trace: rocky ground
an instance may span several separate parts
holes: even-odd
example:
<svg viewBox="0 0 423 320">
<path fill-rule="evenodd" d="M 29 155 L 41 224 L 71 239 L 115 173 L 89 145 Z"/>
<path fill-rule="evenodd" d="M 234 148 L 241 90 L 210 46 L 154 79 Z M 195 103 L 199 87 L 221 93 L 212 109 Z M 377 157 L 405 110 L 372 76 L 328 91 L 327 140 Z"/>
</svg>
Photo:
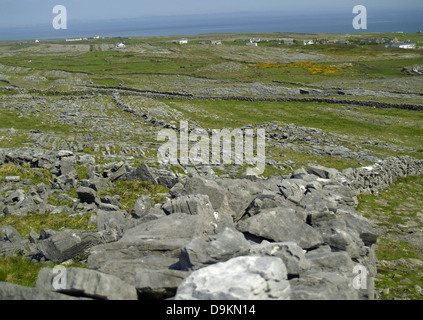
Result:
<svg viewBox="0 0 423 320">
<path fill-rule="evenodd" d="M 38 296 L 53 298 L 138 299 L 239 299 L 353 299 L 374 297 L 374 279 L 376 275 L 376 261 L 374 247 L 379 236 L 378 231 L 355 209 L 358 203 L 357 193 L 375 193 L 387 187 L 400 176 L 421 174 L 423 165 L 421 161 L 410 158 L 391 158 L 370 167 L 340 171 L 316 165 L 295 172 L 290 176 L 273 176 L 266 179 L 254 178 L 222 179 L 215 175 L 193 176 L 152 169 L 144 164 L 134 168 L 122 162 L 97 166 L 90 155 L 76 155 L 70 151 L 44 152 L 40 149 L 4 149 L 0 158 L 4 166 L 12 164 L 19 166 L 28 163 L 27 171 L 48 170 L 52 175 L 51 184 L 39 183 L 16 176 L 5 176 L 1 190 L 2 215 L 18 215 L 22 217 L 32 214 L 66 212 L 70 217 L 92 213 L 89 224 L 97 225 L 96 230 L 63 229 L 58 231 L 43 228 L 39 233 L 31 230 L 26 240 L 11 226 L 2 227 L 1 254 L 7 256 L 19 254 L 35 263 L 48 262 L 59 264 L 78 257 L 87 263 L 88 269 L 69 268 L 66 286 L 56 290 L 51 287 L 54 279 L 53 269 L 42 269 L 38 275 L 37 286 L 33 289 L 2 283 L 0 289 L 2 298 L 34 298 Z M 140 196 L 130 211 L 122 210 L 119 196 L 100 196 L 102 190 L 110 184 L 136 180 L 165 185 L 170 190 L 165 200 L 153 205 L 151 196 Z M 368 273 L 365 287 L 354 288 L 355 267 L 363 266 Z M 63 206 L 52 206 L 47 200 L 54 194 L 59 194 L 57 198 L 69 202 Z M 88 164 L 87 176 L 81 180 L 74 168 L 81 164 Z M 228 281 L 241 272 L 243 276 L 236 282 Z M 73 187 L 76 191 L 76 198 L 71 197 L 68 193 Z"/>
</svg>

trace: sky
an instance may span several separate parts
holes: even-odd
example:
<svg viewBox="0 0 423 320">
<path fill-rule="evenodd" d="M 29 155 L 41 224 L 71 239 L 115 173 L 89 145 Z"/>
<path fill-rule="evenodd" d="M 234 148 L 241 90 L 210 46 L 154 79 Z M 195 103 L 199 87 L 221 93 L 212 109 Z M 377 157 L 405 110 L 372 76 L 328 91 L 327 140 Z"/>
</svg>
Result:
<svg viewBox="0 0 423 320">
<path fill-rule="evenodd" d="M 54 6 L 61 5 L 66 7 L 68 21 L 92 21 L 115 19 L 126 19 L 141 18 L 147 16 L 163 16 L 186 15 L 245 12 L 279 12 L 285 14 L 292 12 L 299 14 L 318 14 L 330 12 L 352 12 L 353 7 L 357 5 L 365 5 L 369 11 L 388 10 L 395 12 L 399 12 L 405 9 L 420 10 L 423 17 L 423 0 L 325 0 L 321 1 L 313 0 L 203 0 L 79 0 L 0 0 L 0 28 L 13 28 L 27 26 L 51 24 L 55 15 L 52 11 Z"/>
</svg>

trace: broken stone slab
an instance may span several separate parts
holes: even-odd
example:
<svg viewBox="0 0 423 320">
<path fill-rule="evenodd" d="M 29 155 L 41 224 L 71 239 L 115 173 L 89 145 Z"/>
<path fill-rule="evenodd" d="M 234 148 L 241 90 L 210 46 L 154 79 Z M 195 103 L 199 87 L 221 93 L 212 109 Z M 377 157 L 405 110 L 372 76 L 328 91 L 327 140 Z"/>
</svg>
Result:
<svg viewBox="0 0 423 320">
<path fill-rule="evenodd" d="M 138 219 L 143 217 L 146 216 L 151 208 L 151 197 L 148 195 L 141 195 L 136 201 L 131 211 L 131 216 L 134 218 Z"/>
<path fill-rule="evenodd" d="M 181 196 L 202 194 L 203 195 L 207 195 L 214 209 L 218 210 L 224 201 L 225 194 L 225 190 L 218 185 L 215 181 L 205 179 L 197 176 L 187 179 L 186 184 L 178 183 L 169 191 L 171 195 L 176 198 Z"/>
<path fill-rule="evenodd" d="M 91 268 L 98 269 L 109 260 L 130 259 L 136 259 L 151 255 L 155 255 L 169 257 L 178 259 L 174 263 L 178 262 L 181 250 L 195 237 L 208 233 L 214 234 L 215 230 L 214 221 L 207 217 L 199 215 L 189 215 L 182 213 L 174 213 L 174 214 L 139 224 L 125 231 L 122 237 L 119 241 L 111 243 L 94 246 L 89 251 L 88 264 Z"/>
<path fill-rule="evenodd" d="M 137 300 L 138 298 L 135 287 L 123 281 L 117 277 L 94 270 L 83 268 L 66 268 L 61 272 L 64 272 L 63 277 L 61 276 L 60 288 L 57 289 L 53 286 L 56 275 L 53 268 L 45 268 L 40 270 L 38 275 L 36 287 L 46 291 L 53 291 L 73 296 L 85 297 L 102 300 Z"/>
<path fill-rule="evenodd" d="M 135 286 L 137 289 L 140 299 L 154 300 L 165 299 L 175 296 L 177 289 L 184 279 L 189 276 L 190 272 L 178 270 L 162 269 L 156 270 L 137 268 L 135 271 Z"/>
<path fill-rule="evenodd" d="M 262 243 L 253 245 L 249 252 L 250 255 L 261 256 L 272 256 L 279 257 L 284 263 L 287 269 L 288 276 L 297 276 L 309 270 L 311 265 L 309 260 L 307 259 L 303 249 L 293 242 L 273 242 L 263 241 Z"/>
<path fill-rule="evenodd" d="M 7 300 L 61 300 L 82 300 L 79 298 L 51 291 L 38 288 L 27 287 L 5 282 L 0 282 L 0 300 L 6 301 Z"/>
<path fill-rule="evenodd" d="M 116 276 L 128 283 L 135 286 L 136 282 L 136 277 L 135 270 L 139 269 L 146 270 L 178 270 L 177 268 L 179 260 L 177 252 L 172 256 L 168 253 L 161 253 L 158 251 L 151 250 L 150 252 L 138 250 L 141 247 L 128 247 L 120 246 L 120 251 L 113 251 L 117 247 L 107 247 L 112 249 L 110 250 L 106 249 L 107 259 L 98 259 L 95 261 L 89 258 L 88 264 L 91 269 L 94 265 L 93 261 L 98 264 L 95 269 L 104 273 Z"/>
<path fill-rule="evenodd" d="M 180 212 L 185 213 L 191 215 L 205 215 L 203 216 L 213 215 L 214 210 L 208 196 L 206 195 L 201 195 L 193 195 L 181 196 L 175 199 L 169 199 L 163 204 L 162 208 L 167 214 L 171 214 L 176 212 Z"/>
<path fill-rule="evenodd" d="M 359 292 L 353 288 L 351 279 L 337 272 L 309 271 L 298 278 L 290 280 L 291 288 L 291 299 L 294 300 L 359 300 Z"/>
<path fill-rule="evenodd" d="M 155 184 L 158 184 L 157 180 L 154 173 L 153 172 L 149 167 L 147 164 L 140 164 L 136 169 L 129 172 L 124 178 L 126 180 L 130 180 L 130 181 L 134 180 L 145 181 Z"/>
<path fill-rule="evenodd" d="M 194 238 L 184 248 L 181 253 L 180 262 L 181 267 L 186 270 L 195 270 L 208 265 L 228 260 L 234 257 L 247 254 L 251 246 L 242 233 L 232 228 L 225 227 L 222 231 L 215 235 L 204 235 Z"/>
<path fill-rule="evenodd" d="M 54 232 L 50 235 L 45 235 L 44 228 L 40 234 L 40 239 L 37 243 L 36 247 L 41 256 L 45 257 L 45 259 L 58 263 L 68 260 L 75 257 L 79 254 L 84 254 L 89 247 L 102 243 L 101 235 L 95 231 L 82 231 L 69 229 L 65 229 L 59 232 Z"/>
<path fill-rule="evenodd" d="M 294 209 L 278 207 L 277 208 L 267 209 L 263 210 L 256 215 L 240 222 L 236 226 L 237 229 L 247 235 L 251 235 L 258 237 L 262 240 L 267 240 L 275 242 L 294 242 L 304 249 L 309 249 L 314 248 L 323 243 L 323 239 L 319 231 L 308 225 L 297 217 Z"/>
<path fill-rule="evenodd" d="M 13 183 L 11 182 L 15 183 L 20 181 L 21 179 L 21 177 L 19 176 L 6 176 L 5 178 L 5 182 L 8 183 Z"/>
<path fill-rule="evenodd" d="M 5 225 L 7 226 L 0 227 L 0 242 L 11 242 L 9 243 L 19 242 L 23 240 L 20 234 L 16 229 L 9 225 Z"/>
<path fill-rule="evenodd" d="M 328 179 L 335 179 L 339 173 L 339 171 L 335 169 L 331 168 L 329 168 L 319 165 L 312 165 L 307 168 L 308 173 L 316 175 L 321 178 Z"/>
<path fill-rule="evenodd" d="M 290 298 L 290 285 L 287 276 L 286 267 L 280 258 L 274 257 L 241 256 L 205 267 L 195 271 L 188 276 L 181 284 L 178 288 L 175 300 L 286 300 Z"/>
<path fill-rule="evenodd" d="M 297 179 L 285 179 L 279 184 L 278 184 L 280 192 L 285 198 L 291 201 L 296 204 L 303 198 L 306 191 L 306 189 L 305 185 L 308 183 L 303 180 Z"/>
<path fill-rule="evenodd" d="M 81 202 L 83 203 L 87 203 L 89 204 L 94 203 L 98 205 L 101 203 L 101 199 L 100 198 L 97 194 L 95 190 L 87 187 L 79 187 L 76 191 Z"/>
</svg>

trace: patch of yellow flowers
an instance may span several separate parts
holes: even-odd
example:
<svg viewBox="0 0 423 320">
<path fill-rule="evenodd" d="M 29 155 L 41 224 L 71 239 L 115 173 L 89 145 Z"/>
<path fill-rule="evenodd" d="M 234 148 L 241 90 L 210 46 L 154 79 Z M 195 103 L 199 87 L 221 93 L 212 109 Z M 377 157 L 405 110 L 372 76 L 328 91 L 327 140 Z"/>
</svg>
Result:
<svg viewBox="0 0 423 320">
<path fill-rule="evenodd" d="M 316 65 L 310 62 L 294 62 L 296 63 L 280 64 L 274 64 L 268 63 L 252 65 L 252 67 L 265 68 L 281 68 L 285 67 L 302 68 L 308 71 L 313 74 L 332 74 L 341 71 L 342 69 L 341 67 L 337 67 L 328 65 Z"/>
</svg>

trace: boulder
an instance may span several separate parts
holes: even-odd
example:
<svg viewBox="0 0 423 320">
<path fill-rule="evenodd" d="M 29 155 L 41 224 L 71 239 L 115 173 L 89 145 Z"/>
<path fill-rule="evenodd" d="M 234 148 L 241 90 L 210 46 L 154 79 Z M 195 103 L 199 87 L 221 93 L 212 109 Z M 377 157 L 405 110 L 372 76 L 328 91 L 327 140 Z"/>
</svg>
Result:
<svg viewBox="0 0 423 320">
<path fill-rule="evenodd" d="M 150 196 L 146 195 L 141 195 L 136 201 L 133 208 L 132 207 L 131 213 L 132 217 L 138 219 L 143 217 L 146 216 L 151 208 L 151 200 Z"/>
<path fill-rule="evenodd" d="M 234 257 L 247 254 L 251 246 L 242 233 L 232 228 L 225 227 L 222 231 L 214 235 L 202 235 L 191 240 L 191 242 L 186 245 L 182 251 L 180 258 L 180 264 L 183 269 L 191 270 L 195 270 L 208 265 L 228 260 Z"/>
<path fill-rule="evenodd" d="M 312 165 L 308 167 L 308 173 L 316 175 L 321 178 L 326 179 L 332 179 L 336 178 L 339 172 L 338 170 L 332 168 L 328 168 L 320 165 Z"/>
<path fill-rule="evenodd" d="M 263 210 L 258 214 L 240 222 L 235 226 L 238 230 L 248 235 L 252 235 L 258 237 L 262 240 L 267 240 L 275 242 L 294 242 L 304 249 L 309 249 L 314 248 L 323 243 L 323 239 L 320 233 L 312 227 L 308 225 L 297 217 L 294 209 L 278 207 L 276 208 Z"/>
<path fill-rule="evenodd" d="M 186 278 L 177 289 L 175 300 L 285 300 L 290 298 L 290 285 L 287 276 L 286 268 L 281 259 L 276 257 L 241 256 L 205 267 L 195 271 Z"/>
<path fill-rule="evenodd" d="M 273 242 L 263 241 L 262 243 L 253 245 L 249 252 L 250 255 L 261 256 L 272 256 L 279 257 L 284 263 L 287 269 L 288 276 L 297 276 L 301 274 L 310 269 L 311 264 L 309 260 L 307 259 L 303 249 L 293 242 Z"/>
<path fill-rule="evenodd" d="M 37 288 L 47 291 L 54 291 L 74 296 L 85 297 L 102 300 L 137 300 L 137 293 L 135 288 L 118 278 L 112 275 L 105 274 L 101 272 L 84 268 L 67 268 L 63 270 L 65 277 L 61 278 L 60 289 L 53 288 L 54 279 L 57 275 L 54 274 L 54 269 L 50 268 L 45 268 L 39 271 L 37 282 Z"/>
<path fill-rule="evenodd" d="M 214 211 L 212 204 L 211 204 L 207 195 L 189 195 L 187 196 L 181 196 L 175 199 L 169 199 L 163 204 L 162 209 L 167 213 L 165 214 L 170 214 L 180 212 L 185 213 L 191 215 L 201 215 L 208 216 L 213 215 Z"/>
<path fill-rule="evenodd" d="M 46 235 L 46 231 L 44 228 L 40 234 L 40 240 L 38 241 L 36 246 L 39 253 L 42 256 L 47 260 L 53 261 L 55 263 L 59 263 L 75 257 L 79 254 L 83 254 L 90 247 L 101 243 L 102 241 L 99 233 L 94 231 L 81 231 L 69 229 L 65 229 L 59 232 L 53 232 L 50 234 Z"/>
<path fill-rule="evenodd" d="M 90 204 L 93 203 L 99 205 L 101 201 L 95 190 L 87 187 L 79 187 L 76 191 L 81 202 Z"/>
<path fill-rule="evenodd" d="M 156 300 L 161 299 L 166 299 L 175 296 L 178 287 L 182 282 L 189 274 L 189 272 L 178 270 L 174 270 L 166 269 L 156 270 L 137 268 L 135 271 L 135 286 L 137 289 L 140 299 Z"/>
<path fill-rule="evenodd" d="M 5 282 L 0 282 L 0 300 L 4 301 L 9 300 L 63 300 L 79 300 L 78 298 L 62 294 L 47 290 L 37 288 L 27 287 Z"/>
<path fill-rule="evenodd" d="M 135 170 L 131 171 L 131 173 L 126 176 L 126 180 L 133 180 L 146 181 L 154 184 L 158 184 L 157 180 L 154 173 L 152 171 L 146 164 L 140 164 Z"/>
<path fill-rule="evenodd" d="M 352 280 L 337 272 L 310 271 L 300 277 L 300 278 L 290 280 L 291 288 L 291 299 L 294 300 L 358 300 L 359 296 L 358 290 L 355 290 L 352 286 Z"/>
<path fill-rule="evenodd" d="M 109 260 L 131 259 L 135 259 L 153 255 L 164 257 L 169 257 L 177 259 L 170 264 L 178 262 L 181 249 L 185 247 L 194 237 L 199 236 L 205 233 L 214 233 L 215 227 L 215 221 L 211 218 L 200 215 L 189 215 L 182 213 L 174 213 L 174 214 L 140 224 L 130 229 L 126 230 L 122 237 L 119 241 L 96 246 L 90 249 L 90 254 L 88 258 L 88 265 L 92 268 L 98 269 Z"/>
</svg>

